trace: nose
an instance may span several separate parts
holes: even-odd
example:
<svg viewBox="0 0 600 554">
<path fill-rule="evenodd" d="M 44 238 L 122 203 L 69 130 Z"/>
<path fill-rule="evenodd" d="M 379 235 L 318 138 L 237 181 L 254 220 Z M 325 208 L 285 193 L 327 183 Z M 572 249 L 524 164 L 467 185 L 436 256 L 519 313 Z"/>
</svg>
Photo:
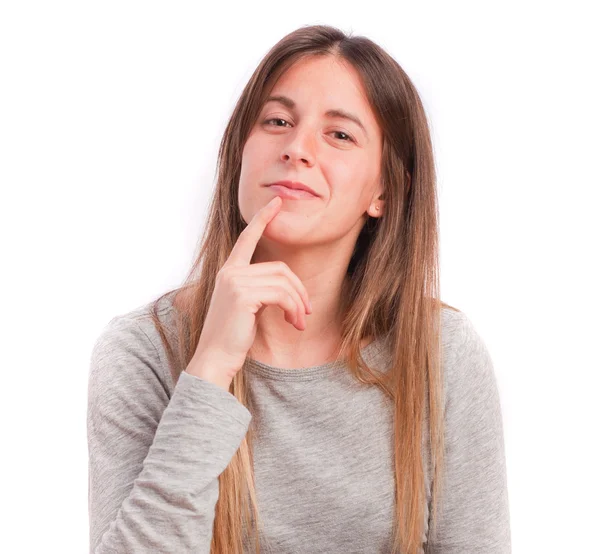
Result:
<svg viewBox="0 0 600 554">
<path fill-rule="evenodd" d="M 298 132 L 291 134 L 292 138 L 285 146 L 281 156 L 284 161 L 290 161 L 295 162 L 300 161 L 304 164 L 310 166 L 314 165 L 313 139 L 310 135 L 310 132 Z"/>
</svg>

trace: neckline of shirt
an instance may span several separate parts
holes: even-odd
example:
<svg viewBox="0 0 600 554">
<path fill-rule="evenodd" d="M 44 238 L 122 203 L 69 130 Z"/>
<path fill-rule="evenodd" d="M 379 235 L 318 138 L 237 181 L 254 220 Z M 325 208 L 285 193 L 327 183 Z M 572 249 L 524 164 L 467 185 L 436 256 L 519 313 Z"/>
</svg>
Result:
<svg viewBox="0 0 600 554">
<path fill-rule="evenodd" d="M 278 380 L 295 381 L 306 381 L 313 380 L 329 376 L 345 367 L 347 362 L 343 359 L 329 362 L 315 366 L 296 368 L 283 368 L 275 366 L 247 357 L 244 364 L 244 369 L 255 375 L 265 378 Z M 371 362 L 378 351 L 379 340 L 375 339 L 361 349 L 360 350 L 362 357 L 367 363 Z"/>
</svg>

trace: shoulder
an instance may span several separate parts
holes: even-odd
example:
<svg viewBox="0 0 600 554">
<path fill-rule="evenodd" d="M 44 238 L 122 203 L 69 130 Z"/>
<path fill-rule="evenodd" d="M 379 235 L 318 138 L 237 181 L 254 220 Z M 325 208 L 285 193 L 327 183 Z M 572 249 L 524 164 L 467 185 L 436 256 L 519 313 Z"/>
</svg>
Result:
<svg viewBox="0 0 600 554">
<path fill-rule="evenodd" d="M 456 403 L 462 400 L 467 403 L 479 399 L 483 401 L 497 399 L 498 393 L 494 365 L 486 343 L 470 318 L 463 312 L 444 308 L 442 312 L 442 345 L 445 393 L 446 401 L 450 403 Z"/>
<path fill-rule="evenodd" d="M 487 346 L 483 338 L 476 328 L 472 321 L 464 312 L 443 308 L 442 311 L 442 343 L 445 359 L 451 363 L 456 363 L 460 359 L 464 360 L 469 357 L 478 356 L 483 359 L 489 357 Z"/>
<path fill-rule="evenodd" d="M 151 317 L 151 303 L 147 303 L 124 313 L 116 315 L 106 323 L 94 341 L 91 353 L 89 374 L 90 386 L 105 388 L 131 388 L 136 382 L 139 386 L 144 382 L 159 386 L 168 394 L 173 388 L 172 379 L 168 370 L 166 353 L 159 334 Z M 168 323 L 170 308 L 164 304 L 159 306 L 158 315 L 161 322 Z"/>
</svg>

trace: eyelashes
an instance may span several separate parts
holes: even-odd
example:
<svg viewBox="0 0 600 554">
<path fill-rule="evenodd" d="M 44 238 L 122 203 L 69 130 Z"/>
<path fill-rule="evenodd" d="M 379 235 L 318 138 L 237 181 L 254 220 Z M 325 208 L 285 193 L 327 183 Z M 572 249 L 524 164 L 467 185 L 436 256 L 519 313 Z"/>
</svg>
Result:
<svg viewBox="0 0 600 554">
<path fill-rule="evenodd" d="M 345 139 L 339 139 L 345 142 L 356 142 L 353 137 L 349 134 L 343 131 L 331 131 L 345 136 L 349 138 Z M 283 121 L 287 123 L 288 123 L 285 119 L 281 118 L 271 118 L 264 121 L 263 120 L 263 124 L 270 124 L 270 122 L 275 121 Z M 281 127 L 281 125 L 270 125 L 276 127 Z"/>
</svg>

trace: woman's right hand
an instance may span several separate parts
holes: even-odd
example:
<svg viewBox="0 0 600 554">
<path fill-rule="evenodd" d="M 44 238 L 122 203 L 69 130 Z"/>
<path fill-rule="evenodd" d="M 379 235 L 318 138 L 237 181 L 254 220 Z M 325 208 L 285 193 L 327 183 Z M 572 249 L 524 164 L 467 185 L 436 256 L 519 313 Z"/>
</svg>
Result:
<svg viewBox="0 0 600 554">
<path fill-rule="evenodd" d="M 283 261 L 275 261 L 251 264 L 251 260 L 257 245 L 266 227 L 279 211 L 283 202 L 277 195 L 257 212 L 238 238 L 227 260 L 217 274 L 215 285 L 207 314 L 198 344 L 186 372 L 213 382 L 228 391 L 234 376 L 241 368 L 256 336 L 258 318 L 267 305 L 278 305 L 284 312 L 286 321 L 302 331 L 306 326 L 305 315 L 312 312 L 307 291 L 298 276 Z"/>
</svg>

